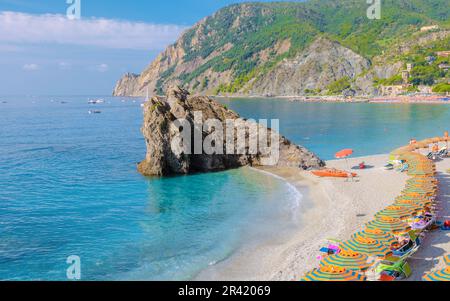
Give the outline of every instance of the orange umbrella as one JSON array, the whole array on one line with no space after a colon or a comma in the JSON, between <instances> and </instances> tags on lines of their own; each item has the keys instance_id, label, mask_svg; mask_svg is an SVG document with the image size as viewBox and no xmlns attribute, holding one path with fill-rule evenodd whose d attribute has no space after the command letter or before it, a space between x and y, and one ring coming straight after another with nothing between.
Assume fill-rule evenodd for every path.
<instances>
[{"instance_id":1,"label":"orange umbrella","mask_svg":"<svg viewBox=\"0 0 450 301\"><path fill-rule=\"evenodd\" d=\"M341 159L346 158L349 156L353 154L353 150L351 149L345 149L343 150L342 150L335 154L335 156L337 159Z\"/></svg>"},{"instance_id":2,"label":"orange umbrella","mask_svg":"<svg viewBox=\"0 0 450 301\"><path fill-rule=\"evenodd\" d=\"M341 159L345 158L346 160L347 167L349 168L347 158L348 157L353 154L353 150L351 149L344 149L335 154L335 156L337 159ZM353 180L353 174L352 176L352 182Z\"/></svg>"}]
</instances>

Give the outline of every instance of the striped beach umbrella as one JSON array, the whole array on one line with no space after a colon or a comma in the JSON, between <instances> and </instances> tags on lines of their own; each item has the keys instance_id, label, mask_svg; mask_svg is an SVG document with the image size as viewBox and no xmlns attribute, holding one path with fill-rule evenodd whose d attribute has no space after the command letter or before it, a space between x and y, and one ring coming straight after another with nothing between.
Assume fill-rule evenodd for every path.
<instances>
[{"instance_id":1,"label":"striped beach umbrella","mask_svg":"<svg viewBox=\"0 0 450 301\"><path fill-rule=\"evenodd\" d=\"M360 253L344 250L339 253L332 255L326 257L321 261L320 266L333 266L346 268L348 270L360 271L364 271L368 269L374 262L368 263L368 256Z\"/></svg>"},{"instance_id":2,"label":"striped beach umbrella","mask_svg":"<svg viewBox=\"0 0 450 301\"><path fill-rule=\"evenodd\" d=\"M375 216L376 217L386 216L401 219L406 219L412 217L414 211L405 207L400 206L396 206L392 205L394 206L389 206L385 208L385 209L378 212Z\"/></svg>"},{"instance_id":3,"label":"striped beach umbrella","mask_svg":"<svg viewBox=\"0 0 450 301\"><path fill-rule=\"evenodd\" d=\"M407 224L399 219L383 216L379 216L381 217L378 217L374 220L366 224L367 229L378 229L394 234L402 234L407 232L412 228Z\"/></svg>"},{"instance_id":4,"label":"striped beach umbrella","mask_svg":"<svg viewBox=\"0 0 450 301\"><path fill-rule=\"evenodd\" d=\"M381 241L369 238L357 237L358 238L353 238L342 243L339 246L342 251L351 251L364 254L371 256L384 257L391 253L390 249L384 244Z\"/></svg>"},{"instance_id":5,"label":"striped beach umbrella","mask_svg":"<svg viewBox=\"0 0 450 301\"><path fill-rule=\"evenodd\" d=\"M346 268L334 266L323 266L318 269L314 269L313 271L307 273L302 279L302 281L366 281L367 277L360 274L360 273L346 269Z\"/></svg>"},{"instance_id":6,"label":"striped beach umbrella","mask_svg":"<svg viewBox=\"0 0 450 301\"><path fill-rule=\"evenodd\" d=\"M425 206L425 204L421 204L417 202L410 200L399 200L394 203L394 206L399 206L407 208L411 210L415 213L419 212L423 210Z\"/></svg>"},{"instance_id":7,"label":"striped beach umbrella","mask_svg":"<svg viewBox=\"0 0 450 301\"><path fill-rule=\"evenodd\" d=\"M450 266L445 269L439 271L433 272L430 273L424 276L423 279L425 281L450 281Z\"/></svg>"},{"instance_id":8,"label":"striped beach umbrella","mask_svg":"<svg viewBox=\"0 0 450 301\"><path fill-rule=\"evenodd\" d=\"M445 257L444 255L444 261L446 265L450 266L450 255L446 255Z\"/></svg>"},{"instance_id":9,"label":"striped beach umbrella","mask_svg":"<svg viewBox=\"0 0 450 301\"><path fill-rule=\"evenodd\" d=\"M366 229L364 230L353 234L352 238L356 238L360 237L361 238L369 238L377 240L381 242L385 245L387 246L391 246L392 244L397 243L397 239L391 234L383 231L379 229Z\"/></svg>"}]
</instances>

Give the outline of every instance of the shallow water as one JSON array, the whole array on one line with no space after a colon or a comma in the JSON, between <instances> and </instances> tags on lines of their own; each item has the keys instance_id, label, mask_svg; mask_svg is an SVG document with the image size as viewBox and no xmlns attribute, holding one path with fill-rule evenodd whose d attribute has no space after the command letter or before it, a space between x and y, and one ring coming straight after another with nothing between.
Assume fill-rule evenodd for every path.
<instances>
[{"instance_id":1,"label":"shallow water","mask_svg":"<svg viewBox=\"0 0 450 301\"><path fill-rule=\"evenodd\" d=\"M0 279L27 279L66 280L67 256L74 255L81 256L82 280L130 279L188 279L210 264L227 257L245 241L262 239L277 232L289 231L295 225L292 208L301 196L296 194L282 181L250 169L243 169L205 175L152 179L142 177L136 171L136 163L145 155L145 145L140 132L142 113L138 102L123 102L119 99L108 99L108 103L96 106L88 105L85 97L55 97L52 102L50 98L8 99L8 103L1 105L0 138ZM90 115L87 110L94 109L102 110L101 114Z\"/></svg>"},{"instance_id":2,"label":"shallow water","mask_svg":"<svg viewBox=\"0 0 450 301\"><path fill-rule=\"evenodd\" d=\"M107 103L94 106L87 104L87 97L0 97L0 279L28 280L33 279L66 280L66 258L71 255L81 256L82 280L145 279L149 280L186 279L192 278L202 269L229 256L244 243L261 241L296 230L296 205L302 196L281 180L248 168L218 173L159 179L144 178L136 172L136 163L145 155L145 145L139 130L142 122L140 103L132 99L106 98ZM449 124L450 106L363 104L309 104L270 100L221 100L228 106L248 118L280 118L281 134L307 147L326 159L330 159L337 150L348 147L354 148L357 155L384 153L407 142L411 137L422 138L441 134ZM88 115L89 109L100 109L102 114Z\"/></svg>"}]
</instances>

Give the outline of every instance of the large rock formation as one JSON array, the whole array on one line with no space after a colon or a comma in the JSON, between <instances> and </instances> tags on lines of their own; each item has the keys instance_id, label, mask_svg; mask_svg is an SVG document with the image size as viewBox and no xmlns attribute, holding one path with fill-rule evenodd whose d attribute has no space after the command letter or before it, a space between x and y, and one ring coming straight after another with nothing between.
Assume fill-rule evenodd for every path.
<instances>
[{"instance_id":1,"label":"large rock formation","mask_svg":"<svg viewBox=\"0 0 450 301\"><path fill-rule=\"evenodd\" d=\"M275 140L279 145L279 159L269 163L279 167L296 167L304 169L323 167L325 163L305 148L295 145L283 137L273 131L253 122L240 119L239 115L213 100L204 96L198 96L190 97L187 91L177 87L169 91L166 97L154 97L147 102L144 107L144 122L142 131L146 141L147 149L146 158L138 166L139 172L147 176L164 176L174 174L183 174L224 170L248 165L255 166L267 165L270 160L268 155L263 148L258 148L257 152L251 152L250 148L255 139L261 139L261 136L254 135L257 131L260 135L266 129L267 137L265 141L272 141L266 145L271 147L276 145ZM183 126L175 125L176 120L186 120L193 134L196 129L203 141L215 133L219 133L213 126L205 131L205 127L198 128L195 117L196 112L202 112L202 123L212 119L218 120L224 129L227 129L227 121L236 121L235 125L231 128L233 132L225 130L222 141L215 141L211 144L221 149L223 154L219 153L207 154L203 149L199 152L194 152L194 144L191 139L191 145L186 148L178 139ZM238 149L239 142L237 136L239 129L244 133L246 143L243 149ZM233 135L230 140L226 139L228 134ZM272 136L274 140L270 140Z\"/></svg>"}]
</instances>

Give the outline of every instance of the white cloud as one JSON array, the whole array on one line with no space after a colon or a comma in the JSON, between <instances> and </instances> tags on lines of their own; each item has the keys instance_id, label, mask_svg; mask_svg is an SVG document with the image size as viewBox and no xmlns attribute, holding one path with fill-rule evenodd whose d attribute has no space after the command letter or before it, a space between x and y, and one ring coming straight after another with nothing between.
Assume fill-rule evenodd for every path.
<instances>
[{"instance_id":1,"label":"white cloud","mask_svg":"<svg viewBox=\"0 0 450 301\"><path fill-rule=\"evenodd\" d=\"M37 64L31 63L32 64L27 64L23 65L23 70L30 71L35 71L39 69L39 66Z\"/></svg>"},{"instance_id":2,"label":"white cloud","mask_svg":"<svg viewBox=\"0 0 450 301\"><path fill-rule=\"evenodd\" d=\"M96 67L95 69L99 72L103 73L108 71L109 69L109 65L107 64L101 64L97 66Z\"/></svg>"},{"instance_id":3,"label":"white cloud","mask_svg":"<svg viewBox=\"0 0 450 301\"><path fill-rule=\"evenodd\" d=\"M0 12L0 44L37 44L46 43L104 47L108 48L123 49L158 50L165 48L168 44L173 43L186 27L176 25L152 24L148 23L123 21L118 20L93 18L77 20L69 20L66 16L49 14L41 15L34 15L7 11L5 12Z\"/></svg>"}]
</instances>

